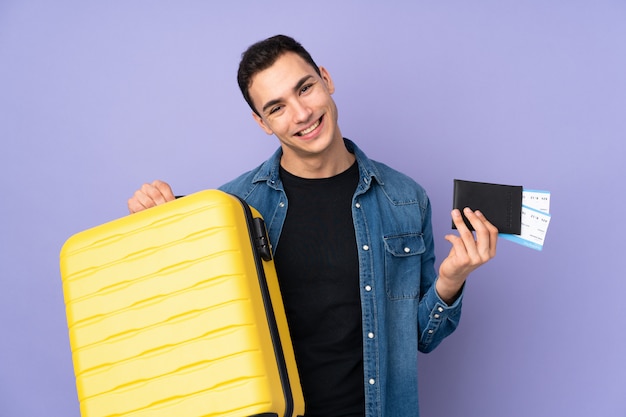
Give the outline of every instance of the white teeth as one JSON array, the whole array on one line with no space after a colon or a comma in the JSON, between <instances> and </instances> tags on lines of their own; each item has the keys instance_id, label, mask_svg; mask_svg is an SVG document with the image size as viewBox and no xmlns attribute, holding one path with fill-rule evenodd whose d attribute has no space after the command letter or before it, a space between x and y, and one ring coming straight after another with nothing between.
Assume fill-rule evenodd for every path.
<instances>
[{"instance_id":1,"label":"white teeth","mask_svg":"<svg viewBox=\"0 0 626 417\"><path fill-rule=\"evenodd\" d=\"M299 132L299 135L302 136L307 134L311 132L317 128L319 126L320 122L319 119L317 122L308 128Z\"/></svg>"}]
</instances>

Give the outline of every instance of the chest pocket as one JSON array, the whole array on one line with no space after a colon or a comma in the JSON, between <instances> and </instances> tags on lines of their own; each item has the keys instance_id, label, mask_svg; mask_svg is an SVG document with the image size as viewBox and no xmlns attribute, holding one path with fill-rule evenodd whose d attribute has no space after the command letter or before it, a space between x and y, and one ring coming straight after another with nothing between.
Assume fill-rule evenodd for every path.
<instances>
[{"instance_id":1,"label":"chest pocket","mask_svg":"<svg viewBox=\"0 0 626 417\"><path fill-rule=\"evenodd\" d=\"M417 298L419 297L421 267L421 256L425 251L425 246L422 234L403 234L401 235L392 235L383 237L385 246L385 279L386 291L389 298L393 300Z\"/></svg>"}]
</instances>

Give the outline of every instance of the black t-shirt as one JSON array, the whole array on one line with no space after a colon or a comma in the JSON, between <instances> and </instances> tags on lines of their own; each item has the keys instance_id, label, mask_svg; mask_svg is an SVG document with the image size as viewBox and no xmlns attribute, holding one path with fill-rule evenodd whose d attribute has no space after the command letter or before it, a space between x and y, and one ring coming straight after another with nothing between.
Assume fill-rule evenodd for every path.
<instances>
[{"instance_id":1,"label":"black t-shirt","mask_svg":"<svg viewBox=\"0 0 626 417\"><path fill-rule=\"evenodd\" d=\"M331 178L317 179L304 179L292 175L281 168L280 173L288 199L288 211L275 256L275 261L304 394L306 407L306 417L351 417L364 416L363 349L357 248L351 208L353 195L358 183L358 167L355 162L350 169Z\"/></svg>"}]
</instances>

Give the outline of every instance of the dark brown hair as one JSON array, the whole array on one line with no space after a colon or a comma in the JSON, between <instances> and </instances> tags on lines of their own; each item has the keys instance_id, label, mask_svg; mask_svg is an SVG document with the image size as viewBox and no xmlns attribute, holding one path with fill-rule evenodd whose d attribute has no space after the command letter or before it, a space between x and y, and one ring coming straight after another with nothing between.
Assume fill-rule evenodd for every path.
<instances>
[{"instance_id":1,"label":"dark brown hair","mask_svg":"<svg viewBox=\"0 0 626 417\"><path fill-rule=\"evenodd\" d=\"M260 116L260 114L255 107L249 94L249 89L253 76L262 71L272 66L280 56L288 52L292 52L298 55L313 67L319 76L321 74L319 68L310 55L299 42L290 37L283 35L276 35L251 45L242 55L237 76L239 87L246 101L250 107L256 114Z\"/></svg>"}]
</instances>

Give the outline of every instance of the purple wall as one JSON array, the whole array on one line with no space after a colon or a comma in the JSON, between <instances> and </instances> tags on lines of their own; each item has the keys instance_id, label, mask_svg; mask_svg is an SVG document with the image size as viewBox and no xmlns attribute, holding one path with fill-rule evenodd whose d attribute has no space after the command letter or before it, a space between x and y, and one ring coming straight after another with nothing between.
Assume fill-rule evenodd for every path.
<instances>
[{"instance_id":1,"label":"purple wall","mask_svg":"<svg viewBox=\"0 0 626 417\"><path fill-rule=\"evenodd\" d=\"M375 159L382 160L414 177L430 191L439 259L446 255L452 178L523 185L552 191L552 221L542 253L502 240L497 259L470 278L460 329L431 354L421 356L422 412L426 417L626 416L626 311L621 222L624 205L626 104L626 3L619 1L419 1L392 7L391 2L323 1L308 4L290 1L207 2L101 1L0 1L0 178L3 198L0 207L0 313L3 335L0 339L0 417L79 417L58 267L60 245L72 234L126 214L125 201L141 183L158 177L169 181L179 194L215 187L266 158L278 144L255 125L234 81L240 52L252 42L279 32L295 35L333 75L343 134L353 139Z\"/></svg>"}]
</instances>

